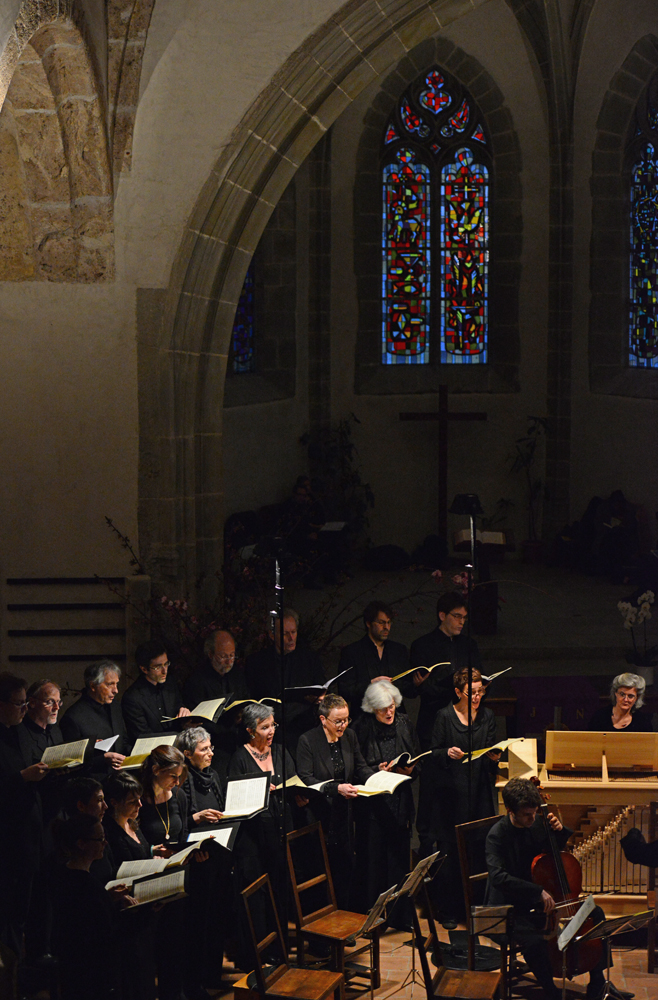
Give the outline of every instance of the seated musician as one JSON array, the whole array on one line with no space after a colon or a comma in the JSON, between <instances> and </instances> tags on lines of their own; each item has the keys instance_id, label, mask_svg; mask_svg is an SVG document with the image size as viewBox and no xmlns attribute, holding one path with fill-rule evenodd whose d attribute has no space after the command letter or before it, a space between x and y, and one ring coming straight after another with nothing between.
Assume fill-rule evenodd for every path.
<instances>
[{"instance_id":1,"label":"seated musician","mask_svg":"<svg viewBox=\"0 0 658 1000\"><path fill-rule=\"evenodd\" d=\"M610 690L610 704L597 709L591 718L587 727L589 731L606 732L625 730L633 732L652 732L652 718L648 713L638 711L643 704L646 685L645 679L629 671L616 676L612 682Z\"/></svg>"},{"instance_id":2,"label":"seated musician","mask_svg":"<svg viewBox=\"0 0 658 1000\"><path fill-rule=\"evenodd\" d=\"M561 993L554 984L552 966L545 930L547 917L555 911L556 903L552 896L531 878L531 866L535 857L551 850L545 825L537 813L542 801L537 788L528 779L511 779L503 790L503 799L507 814L494 825L487 836L486 851L488 876L485 905L514 905L514 937L530 969L550 1000L559 1000ZM604 974L605 956L603 952L601 960L591 972L586 994L587 1000L596 1000L603 995L605 984ZM549 814L548 819L558 850L563 850L572 832L563 826L556 816ZM611 995L619 1000L629 1000L634 995L611 986ZM604 919L603 911L597 906L590 915L595 924Z\"/></svg>"}]
</instances>

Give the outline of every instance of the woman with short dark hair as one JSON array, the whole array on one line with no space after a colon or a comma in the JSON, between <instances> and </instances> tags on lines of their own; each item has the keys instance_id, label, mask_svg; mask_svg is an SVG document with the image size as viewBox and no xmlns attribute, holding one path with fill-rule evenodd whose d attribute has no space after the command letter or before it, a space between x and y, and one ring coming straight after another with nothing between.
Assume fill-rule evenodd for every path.
<instances>
[{"instance_id":1,"label":"woman with short dark hair","mask_svg":"<svg viewBox=\"0 0 658 1000\"><path fill-rule=\"evenodd\" d=\"M354 857L353 818L350 802L358 797L354 782L363 783L377 770L366 763L362 755L356 733L347 728L350 722L348 703L341 695L328 693L318 707L319 725L302 736L298 745L297 756L299 777L307 786L325 782L321 796L313 796L310 806L316 818L321 822L325 836L338 907L346 910L355 896L353 879Z\"/></svg>"},{"instance_id":2,"label":"woman with short dark hair","mask_svg":"<svg viewBox=\"0 0 658 1000\"><path fill-rule=\"evenodd\" d=\"M463 761L469 749L469 730L468 669L462 668L452 676L456 702L438 711L431 738L432 758L426 758L432 771L429 787L432 795L431 821L430 828L437 845L448 856L435 883L444 927L454 928L463 907L455 831L455 825L497 814L494 783L501 751L488 753L469 763ZM482 750L496 743L496 721L493 712L482 705L485 689L480 671L473 668L471 692L472 751Z\"/></svg>"}]
</instances>

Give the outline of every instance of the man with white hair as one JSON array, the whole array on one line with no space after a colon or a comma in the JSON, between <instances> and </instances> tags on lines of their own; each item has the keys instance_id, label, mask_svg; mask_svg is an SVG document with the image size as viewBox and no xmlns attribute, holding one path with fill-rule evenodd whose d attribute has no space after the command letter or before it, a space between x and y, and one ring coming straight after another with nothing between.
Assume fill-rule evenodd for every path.
<instances>
[{"instance_id":1,"label":"man with white hair","mask_svg":"<svg viewBox=\"0 0 658 1000\"><path fill-rule=\"evenodd\" d=\"M118 686L121 673L120 668L111 660L102 660L90 664L84 671L84 688L79 699L69 707L62 718L60 726L65 742L71 742L89 738L92 745L113 736L119 736L112 749L104 754L106 760L112 767L118 767L130 749L125 725L118 697Z\"/></svg>"},{"instance_id":2,"label":"man with white hair","mask_svg":"<svg viewBox=\"0 0 658 1000\"><path fill-rule=\"evenodd\" d=\"M27 701L26 714L16 731L16 737L23 756L31 764L41 760L44 752L48 747L60 745L65 741L57 721L61 703L61 690L58 684L48 679L42 679L31 684L27 691Z\"/></svg>"}]
</instances>

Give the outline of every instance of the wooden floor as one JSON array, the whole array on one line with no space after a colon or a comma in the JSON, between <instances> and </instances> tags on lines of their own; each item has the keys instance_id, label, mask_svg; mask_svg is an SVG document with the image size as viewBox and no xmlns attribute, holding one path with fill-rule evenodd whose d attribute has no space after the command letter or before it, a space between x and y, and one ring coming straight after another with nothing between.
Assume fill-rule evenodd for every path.
<instances>
[{"instance_id":1,"label":"wooden floor","mask_svg":"<svg viewBox=\"0 0 658 1000\"><path fill-rule=\"evenodd\" d=\"M410 933L394 931L386 934L381 941L382 987L374 993L377 1000L383 1000L393 994L393 1000L424 1000L425 994L419 968L417 968L417 982L415 986L410 983L400 991L395 993L410 972L412 963L411 948L406 944L410 939ZM624 950L613 950L614 967L611 977L616 986L635 993L637 1000L656 1000L658 996L658 975L653 976L646 973L646 949ZM514 988L513 996L522 1000L541 1000L543 993L529 978ZM573 980L567 987L567 995L572 1000L584 998L588 976ZM231 998L230 983L240 977L242 972L230 975L230 965L226 970L226 989L219 991L211 991L210 996ZM348 990L348 999L370 994ZM448 932L442 932L442 938L448 941ZM416 963L418 967L418 958L416 954Z\"/></svg>"}]
</instances>

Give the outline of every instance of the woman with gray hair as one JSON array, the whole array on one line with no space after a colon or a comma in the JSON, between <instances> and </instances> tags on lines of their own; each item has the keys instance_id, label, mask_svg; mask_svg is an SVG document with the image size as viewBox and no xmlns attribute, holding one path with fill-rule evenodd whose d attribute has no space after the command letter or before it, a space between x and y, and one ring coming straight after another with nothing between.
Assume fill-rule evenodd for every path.
<instances>
[{"instance_id":1,"label":"woman with gray hair","mask_svg":"<svg viewBox=\"0 0 658 1000\"><path fill-rule=\"evenodd\" d=\"M599 708L589 720L588 731L604 732L619 731L649 732L653 731L652 718L648 713L638 711L643 704L646 685L644 678L632 672L625 672L618 675L613 679L610 690L610 704Z\"/></svg>"},{"instance_id":2,"label":"woman with gray hair","mask_svg":"<svg viewBox=\"0 0 658 1000\"><path fill-rule=\"evenodd\" d=\"M277 726L270 706L259 703L248 703L243 707L242 722L249 740L234 753L229 764L228 779L267 772L271 775L269 804L267 809L249 820L241 822L233 851L235 886L238 893L269 871L275 898L283 898L287 890L286 859L281 840L280 825L284 808L288 811L287 830L293 829L291 816L282 794L274 790L282 781L283 754L281 745L272 743ZM255 915L258 937L264 937L267 929L266 914L257 909ZM290 779L296 772L295 763L286 749L286 776ZM243 921L238 939L241 944L249 940L248 929ZM251 957L241 953L237 958L241 968L247 968Z\"/></svg>"},{"instance_id":3,"label":"woman with gray hair","mask_svg":"<svg viewBox=\"0 0 658 1000\"><path fill-rule=\"evenodd\" d=\"M180 787L186 798L188 809L188 825L190 829L201 824L216 824L221 820L225 799L217 774L211 767L214 751L209 733L203 727L198 726L185 729L176 739L174 746L184 754L188 768L188 776Z\"/></svg>"},{"instance_id":4,"label":"woman with gray hair","mask_svg":"<svg viewBox=\"0 0 658 1000\"><path fill-rule=\"evenodd\" d=\"M382 891L401 880L409 872L410 844L414 810L411 782L405 781L390 795L372 797L365 801L356 825L356 871L360 884L357 898L364 910L369 909ZM371 683L365 691L361 705L362 713L353 727L366 765L376 770L389 763L405 751L413 758L421 752L413 725L407 716L397 712L403 698L397 687L387 680L379 680ZM405 897L394 906L389 915L389 925L397 929L407 929L411 926L412 912L409 898ZM394 772L412 776L416 768L395 766Z\"/></svg>"}]
</instances>

